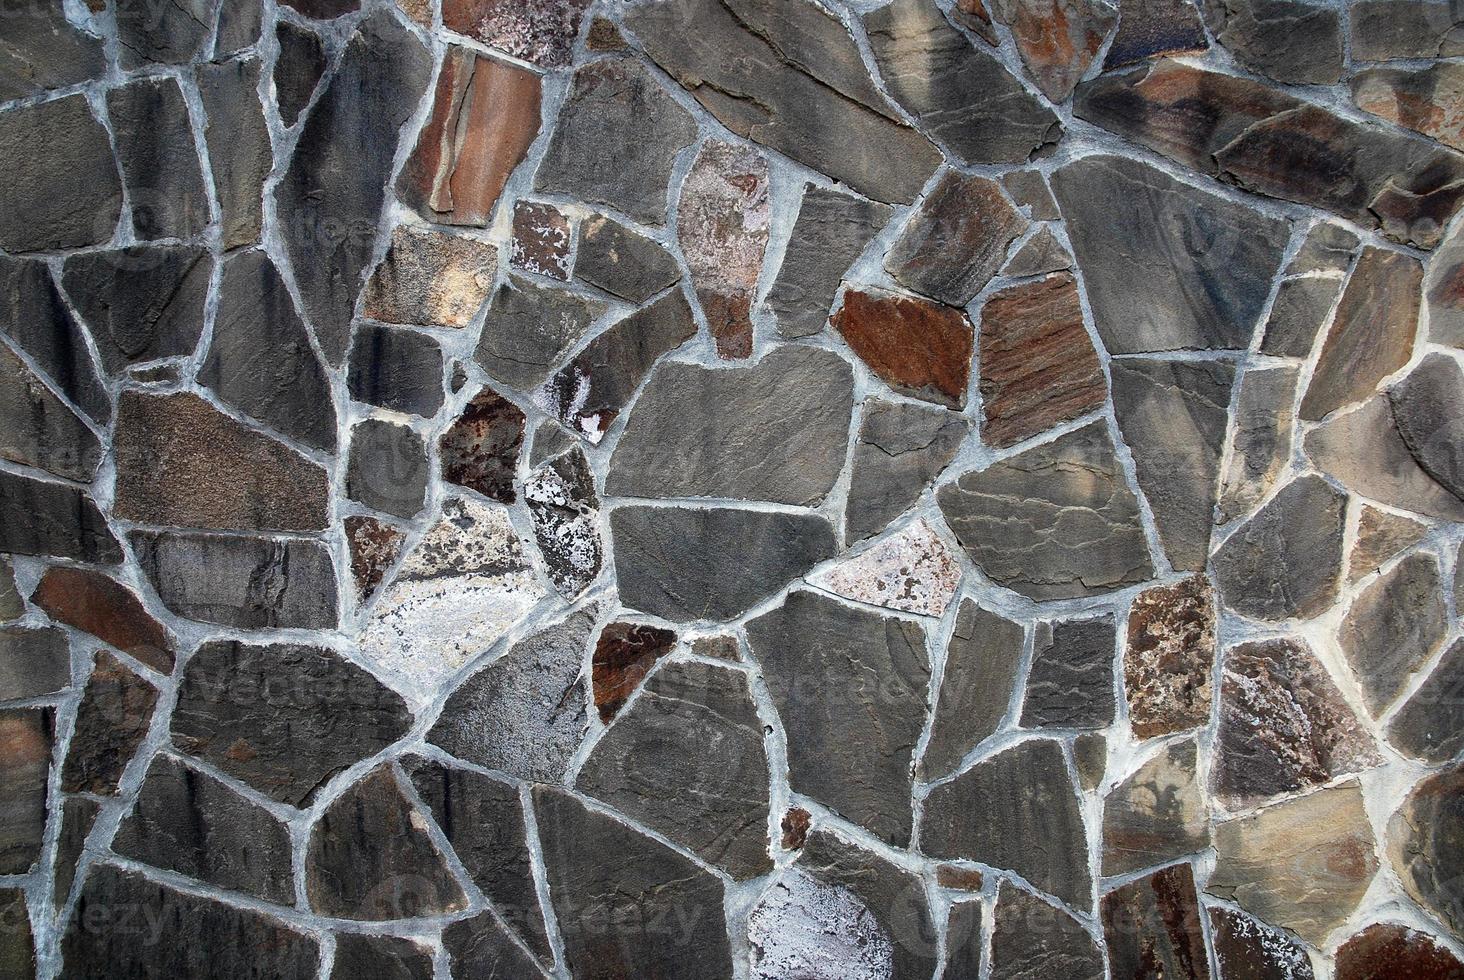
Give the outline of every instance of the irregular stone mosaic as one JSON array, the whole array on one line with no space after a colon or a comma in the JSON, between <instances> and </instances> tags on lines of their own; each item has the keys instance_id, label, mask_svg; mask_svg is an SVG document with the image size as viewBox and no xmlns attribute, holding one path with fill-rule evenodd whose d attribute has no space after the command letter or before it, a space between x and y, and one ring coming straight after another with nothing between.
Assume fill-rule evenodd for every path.
<instances>
[{"instance_id":1,"label":"irregular stone mosaic","mask_svg":"<svg viewBox=\"0 0 1464 980\"><path fill-rule=\"evenodd\" d=\"M878 533L911 506L953 458L966 436L968 424L960 415L945 410L880 399L866 399L851 458L850 487L845 506L844 534L849 544Z\"/></svg>"},{"instance_id":2,"label":"irregular stone mosaic","mask_svg":"<svg viewBox=\"0 0 1464 980\"><path fill-rule=\"evenodd\" d=\"M861 602L928 616L940 617L953 598L959 585L959 567L952 552L924 520L918 521L857 556L807 577L810 583L826 591Z\"/></svg>"},{"instance_id":3,"label":"irregular stone mosaic","mask_svg":"<svg viewBox=\"0 0 1464 980\"><path fill-rule=\"evenodd\" d=\"M919 774L930 779L954 771L968 752L996 730L1007 713L1017 680L1023 651L1024 631L1021 626L966 599L961 605L947 650L942 681L935 705L931 733L919 765Z\"/></svg>"}]
</instances>

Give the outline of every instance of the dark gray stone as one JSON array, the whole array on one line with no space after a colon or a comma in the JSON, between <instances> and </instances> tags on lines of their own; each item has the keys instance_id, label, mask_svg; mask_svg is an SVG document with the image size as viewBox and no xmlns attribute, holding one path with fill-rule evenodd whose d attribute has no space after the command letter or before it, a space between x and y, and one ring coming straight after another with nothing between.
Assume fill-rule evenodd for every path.
<instances>
[{"instance_id":1,"label":"dark gray stone","mask_svg":"<svg viewBox=\"0 0 1464 980\"><path fill-rule=\"evenodd\" d=\"M53 868L54 879L53 904L58 910L66 904L74 882L78 864L84 852L86 840L94 825L102 805L85 797L69 797L61 803L61 826Z\"/></svg>"},{"instance_id":2,"label":"dark gray stone","mask_svg":"<svg viewBox=\"0 0 1464 980\"><path fill-rule=\"evenodd\" d=\"M187 977L199 980L234 980L252 975L280 980L316 980L321 967L317 940L259 912L181 892L151 881L136 873L101 864L90 873L61 942L64 975L79 980L144 980L155 976ZM139 923L145 909L147 928L141 933Z\"/></svg>"},{"instance_id":3,"label":"dark gray stone","mask_svg":"<svg viewBox=\"0 0 1464 980\"><path fill-rule=\"evenodd\" d=\"M680 0L674 3L642 5L629 13L624 23L640 39L650 57L691 92L707 110L734 133L777 150L877 201L907 203L915 198L940 161L939 152L925 138L902 122L872 84L856 45L843 23L821 6L804 1L771 6L754 0Z\"/></svg>"},{"instance_id":4,"label":"dark gray stone","mask_svg":"<svg viewBox=\"0 0 1464 980\"><path fill-rule=\"evenodd\" d=\"M1421 686L1396 713L1388 726L1387 738L1405 755L1432 765L1442 764L1456 757L1464 746L1464 639L1453 644Z\"/></svg>"},{"instance_id":5,"label":"dark gray stone","mask_svg":"<svg viewBox=\"0 0 1464 980\"><path fill-rule=\"evenodd\" d=\"M1111 354L1183 349L1247 349L1290 235L1288 223L1180 182L1150 165L1120 157L1094 154L1057 170L1052 180L1090 299L1098 333ZM1154 255L1165 255L1165 275L1155 275L1150 264Z\"/></svg>"},{"instance_id":6,"label":"dark gray stone","mask_svg":"<svg viewBox=\"0 0 1464 980\"><path fill-rule=\"evenodd\" d=\"M1025 632L1022 626L980 607L968 599L961 604L947 654L929 740L918 767L922 779L936 779L956 770L965 756L981 742L996 731L1009 709L1021 665Z\"/></svg>"},{"instance_id":7,"label":"dark gray stone","mask_svg":"<svg viewBox=\"0 0 1464 980\"><path fill-rule=\"evenodd\" d=\"M574 786L691 851L741 881L772 870L767 829L769 822L769 775L762 726L749 692L747 675L738 669L691 662L667 664L646 681L640 694L599 741L578 774Z\"/></svg>"},{"instance_id":8,"label":"dark gray stone","mask_svg":"<svg viewBox=\"0 0 1464 980\"><path fill-rule=\"evenodd\" d=\"M1264 330L1260 352L1277 356L1306 358L1310 354L1317 336L1328 321L1342 284L1340 279L1327 277L1305 277L1282 280Z\"/></svg>"},{"instance_id":9,"label":"dark gray stone","mask_svg":"<svg viewBox=\"0 0 1464 980\"><path fill-rule=\"evenodd\" d=\"M1107 728L1114 720L1116 708L1113 679L1117 645L1117 628L1112 616L1038 623L1035 630L1033 661L1029 674L1020 725L1029 728Z\"/></svg>"},{"instance_id":10,"label":"dark gray stone","mask_svg":"<svg viewBox=\"0 0 1464 980\"><path fill-rule=\"evenodd\" d=\"M1458 17L1452 5L1431 0L1361 0L1349 6L1350 22L1353 44L1352 57L1359 61L1380 61L1404 58L1430 58L1458 55L1464 47L1456 21Z\"/></svg>"},{"instance_id":11,"label":"dark gray stone","mask_svg":"<svg viewBox=\"0 0 1464 980\"><path fill-rule=\"evenodd\" d=\"M244 537L204 533L133 531L130 540L140 568L165 607L182 617L242 629L294 628L331 629L337 625L336 575L329 550L317 542L295 539Z\"/></svg>"},{"instance_id":12,"label":"dark gray stone","mask_svg":"<svg viewBox=\"0 0 1464 980\"><path fill-rule=\"evenodd\" d=\"M863 415L853 452L850 486L845 506L845 537L849 543L878 533L911 507L954 456L967 435L967 423L956 413L915 404L869 399L864 404Z\"/></svg>"},{"instance_id":13,"label":"dark gray stone","mask_svg":"<svg viewBox=\"0 0 1464 980\"><path fill-rule=\"evenodd\" d=\"M143 0L118 0L115 15L122 68L129 69L152 63L172 65L189 62L199 55L212 30L218 0L185 0L160 6Z\"/></svg>"},{"instance_id":14,"label":"dark gray stone","mask_svg":"<svg viewBox=\"0 0 1464 980\"><path fill-rule=\"evenodd\" d=\"M1281 82L1296 84L1333 84L1342 78L1344 45L1340 12L1332 7L1295 0L1207 0L1207 18L1218 42L1229 50L1243 67Z\"/></svg>"},{"instance_id":15,"label":"dark gray stone","mask_svg":"<svg viewBox=\"0 0 1464 980\"><path fill-rule=\"evenodd\" d=\"M376 510L407 519L415 517L426 504L428 474L427 448L423 438L409 427L379 419L366 419L352 428L346 476L346 494L350 499Z\"/></svg>"},{"instance_id":16,"label":"dark gray stone","mask_svg":"<svg viewBox=\"0 0 1464 980\"><path fill-rule=\"evenodd\" d=\"M576 71L548 149L538 169L535 186L538 191L568 194L589 202L614 207L642 224L661 225L665 219L667 189L676 155L695 140L696 126L691 114L675 102L646 67L636 60L621 59L589 63Z\"/></svg>"},{"instance_id":17,"label":"dark gray stone","mask_svg":"<svg viewBox=\"0 0 1464 980\"><path fill-rule=\"evenodd\" d=\"M600 502L595 490L595 481L585 454L576 447L543 465L524 484L524 495L540 553L552 583L562 595L572 599L590 586L602 570L603 554L599 523Z\"/></svg>"},{"instance_id":18,"label":"dark gray stone","mask_svg":"<svg viewBox=\"0 0 1464 980\"><path fill-rule=\"evenodd\" d=\"M92 113L84 95L76 95L36 105L0 112L0 157L7 161L7 177L0 191L0 248L13 252L63 249L104 243L112 238L121 213L123 198L121 179L108 134Z\"/></svg>"},{"instance_id":19,"label":"dark gray stone","mask_svg":"<svg viewBox=\"0 0 1464 980\"><path fill-rule=\"evenodd\" d=\"M1030 216L1033 220L1044 221L1052 221L1060 219L1062 215L1041 173L1035 170L1020 170L1007 173L1000 179L1003 186L1013 201L1021 207L1028 208Z\"/></svg>"},{"instance_id":20,"label":"dark gray stone","mask_svg":"<svg viewBox=\"0 0 1464 980\"><path fill-rule=\"evenodd\" d=\"M340 933L335 938L335 950L329 980L432 980L434 968L432 950L412 940L387 936Z\"/></svg>"},{"instance_id":21,"label":"dark gray stone","mask_svg":"<svg viewBox=\"0 0 1464 980\"><path fill-rule=\"evenodd\" d=\"M920 837L922 852L941 859L967 859L1016 872L1036 887L1083 911L1092 909L1092 883L1088 868L1088 846L1078 800L1059 741L1031 738L982 761L953 780L935 787L926 799Z\"/></svg>"},{"instance_id":22,"label":"dark gray stone","mask_svg":"<svg viewBox=\"0 0 1464 980\"><path fill-rule=\"evenodd\" d=\"M5 345L0 344L0 417L7 421L0 429L0 458L41 469L62 477L86 483L90 482L101 461L102 447L96 435L81 418Z\"/></svg>"},{"instance_id":23,"label":"dark gray stone","mask_svg":"<svg viewBox=\"0 0 1464 980\"><path fill-rule=\"evenodd\" d=\"M82 792L106 796L117 795L125 771L149 730L159 695L158 690L122 661L106 651L99 651L78 708L61 775L60 788L67 793Z\"/></svg>"},{"instance_id":24,"label":"dark gray stone","mask_svg":"<svg viewBox=\"0 0 1464 980\"><path fill-rule=\"evenodd\" d=\"M563 289L541 286L529 280L511 276L495 292L484 321L475 359L493 379L521 390L527 390L541 383L567 350L576 344L606 306ZM583 239L576 269L582 273L584 265Z\"/></svg>"},{"instance_id":25,"label":"dark gray stone","mask_svg":"<svg viewBox=\"0 0 1464 980\"><path fill-rule=\"evenodd\" d=\"M108 91L106 102L126 189L135 234L142 240L169 238L189 239L201 233L210 221L209 203L203 183L191 122L180 86L175 78L145 78Z\"/></svg>"},{"instance_id":26,"label":"dark gray stone","mask_svg":"<svg viewBox=\"0 0 1464 980\"><path fill-rule=\"evenodd\" d=\"M363 20L346 45L333 76L303 126L291 164L274 191L281 232L308 320L329 363L339 365L347 346L351 321L364 274L375 257L378 218L396 153L399 130L416 109L431 76L432 57L411 32L382 9Z\"/></svg>"},{"instance_id":27,"label":"dark gray stone","mask_svg":"<svg viewBox=\"0 0 1464 980\"><path fill-rule=\"evenodd\" d=\"M1310 959L1304 946L1282 931L1268 927L1257 919L1237 910L1213 906L1208 909L1211 940L1221 980L1315 980Z\"/></svg>"},{"instance_id":28,"label":"dark gray stone","mask_svg":"<svg viewBox=\"0 0 1464 980\"><path fill-rule=\"evenodd\" d=\"M983 904L979 900L957 901L951 905L946 924L946 973L954 977L979 977L985 954L986 937L983 925L984 913Z\"/></svg>"},{"instance_id":29,"label":"dark gray stone","mask_svg":"<svg viewBox=\"0 0 1464 980\"><path fill-rule=\"evenodd\" d=\"M816 507L830 491L844 466L853 398L853 370L846 361L831 352L806 347L785 347L771 352L753 367L713 368L674 362L658 366L637 400L610 463L606 494L645 497L706 497L748 499Z\"/></svg>"},{"instance_id":30,"label":"dark gray stone","mask_svg":"<svg viewBox=\"0 0 1464 980\"><path fill-rule=\"evenodd\" d=\"M93 361L81 327L62 297L46 264L41 261L0 257L0 330L37 364L39 369L64 396L94 420L104 424L111 419L112 406Z\"/></svg>"},{"instance_id":31,"label":"dark gray stone","mask_svg":"<svg viewBox=\"0 0 1464 980\"><path fill-rule=\"evenodd\" d=\"M776 314L779 334L788 340L818 334L825 328L838 286L845 273L887 221L892 211L888 206L811 184L805 183L797 218L787 243L777 276L766 298L767 306Z\"/></svg>"},{"instance_id":32,"label":"dark gray stone","mask_svg":"<svg viewBox=\"0 0 1464 980\"><path fill-rule=\"evenodd\" d=\"M1186 362L1124 358L1110 362L1114 411L1120 430L1134 457L1137 480L1150 506L1161 543L1173 568L1186 571L1202 570L1206 564L1218 495L1221 458L1224 454L1235 368L1229 361Z\"/></svg>"},{"instance_id":33,"label":"dark gray stone","mask_svg":"<svg viewBox=\"0 0 1464 980\"><path fill-rule=\"evenodd\" d=\"M225 261L209 351L198 375L198 382L214 391L220 400L279 432L309 446L332 453L336 450L336 417L331 396L330 383L284 283L269 256L260 249L235 254Z\"/></svg>"},{"instance_id":34,"label":"dark gray stone","mask_svg":"<svg viewBox=\"0 0 1464 980\"><path fill-rule=\"evenodd\" d=\"M964 476L938 489L937 500L946 520L975 563L998 584L1039 600L1099 594L1148 580L1154 574L1135 496L1128 486L1103 422L1097 422Z\"/></svg>"},{"instance_id":35,"label":"dark gray stone","mask_svg":"<svg viewBox=\"0 0 1464 980\"><path fill-rule=\"evenodd\" d=\"M988 178L964 175L950 171L927 193L889 249L883 267L904 286L952 306L962 307L969 303L1004 264L1010 244L1025 231L1029 223L1012 205L996 182Z\"/></svg>"},{"instance_id":36,"label":"dark gray stone","mask_svg":"<svg viewBox=\"0 0 1464 980\"><path fill-rule=\"evenodd\" d=\"M65 689L71 682L71 666L67 636L61 629L53 627L37 628L15 626L0 628L0 701L18 700L49 695Z\"/></svg>"},{"instance_id":37,"label":"dark gray stone","mask_svg":"<svg viewBox=\"0 0 1464 980\"><path fill-rule=\"evenodd\" d=\"M1210 840L1208 814L1197 778L1197 747L1194 740L1169 744L1109 793L1104 804L1101 873L1105 876L1122 875L1153 867L1208 848Z\"/></svg>"},{"instance_id":38,"label":"dark gray stone","mask_svg":"<svg viewBox=\"0 0 1464 980\"><path fill-rule=\"evenodd\" d=\"M781 606L749 622L746 632L786 731L791 790L810 796L898 848L908 845L911 833L911 767L913 751L920 736L930 677L924 634L917 624L852 607L808 590L793 591Z\"/></svg>"},{"instance_id":39,"label":"dark gray stone","mask_svg":"<svg viewBox=\"0 0 1464 980\"><path fill-rule=\"evenodd\" d=\"M529 461L530 466L537 468L543 463L556 457L577 446L578 442L573 434L554 421L544 421L534 430Z\"/></svg>"},{"instance_id":40,"label":"dark gray stone","mask_svg":"<svg viewBox=\"0 0 1464 980\"><path fill-rule=\"evenodd\" d=\"M681 280L683 271L663 245L632 230L614 219L601 215L582 221L573 272L577 278L632 303L642 303Z\"/></svg>"},{"instance_id":41,"label":"dark gray stone","mask_svg":"<svg viewBox=\"0 0 1464 980\"><path fill-rule=\"evenodd\" d=\"M1072 744L1074 767L1077 773L1080 787L1084 790L1092 791L1100 786L1106 774L1108 758L1108 740L1105 734L1098 732L1086 732L1075 737Z\"/></svg>"},{"instance_id":42,"label":"dark gray stone","mask_svg":"<svg viewBox=\"0 0 1464 980\"><path fill-rule=\"evenodd\" d=\"M5 38L0 43L0 102L28 97L46 90L70 86L102 75L106 64L102 39L78 28L69 22L63 5L19 3L6 8Z\"/></svg>"},{"instance_id":43,"label":"dark gray stone","mask_svg":"<svg viewBox=\"0 0 1464 980\"><path fill-rule=\"evenodd\" d=\"M116 564L124 560L120 544L110 529L105 518L90 496L73 486L0 472L0 552L27 555L45 555L102 564Z\"/></svg>"},{"instance_id":44,"label":"dark gray stone","mask_svg":"<svg viewBox=\"0 0 1464 980\"><path fill-rule=\"evenodd\" d=\"M1046 144L1061 136L1061 125L1055 113L1032 94L992 55L976 48L942 16L939 8L928 0L897 0L863 18L875 62L892 95L931 135L950 148L963 163L1021 163ZM893 148L875 144L878 152L895 152Z\"/></svg>"},{"instance_id":45,"label":"dark gray stone","mask_svg":"<svg viewBox=\"0 0 1464 980\"><path fill-rule=\"evenodd\" d=\"M1464 501L1464 374L1453 357L1439 353L1431 353L1404 379L1388 391L1388 398L1398 432L1419 466L1442 487Z\"/></svg>"},{"instance_id":46,"label":"dark gray stone","mask_svg":"<svg viewBox=\"0 0 1464 980\"><path fill-rule=\"evenodd\" d=\"M260 40L263 17L263 0L219 0L219 6L213 55L215 60L220 60L256 44Z\"/></svg>"},{"instance_id":47,"label":"dark gray stone","mask_svg":"<svg viewBox=\"0 0 1464 980\"><path fill-rule=\"evenodd\" d=\"M1456 937L1464 930L1464 766L1456 765L1428 777L1418 783L1390 822L1388 830L1388 856L1407 893L1427 911L1438 917Z\"/></svg>"},{"instance_id":48,"label":"dark gray stone","mask_svg":"<svg viewBox=\"0 0 1464 980\"><path fill-rule=\"evenodd\" d=\"M476 916L456 922L442 931L442 944L448 954L452 980L472 980L482 977L540 978L545 976L529 955L517 945L491 912L483 912Z\"/></svg>"},{"instance_id":49,"label":"dark gray stone","mask_svg":"<svg viewBox=\"0 0 1464 980\"><path fill-rule=\"evenodd\" d=\"M0 874L26 874L35 866L40 856L46 827L50 772L55 726L55 708L0 708L0 774L7 790L0 798Z\"/></svg>"},{"instance_id":50,"label":"dark gray stone","mask_svg":"<svg viewBox=\"0 0 1464 980\"><path fill-rule=\"evenodd\" d=\"M1407 686L1410 678L1438 649L1448 632L1447 613L1443 597L1440 571L1436 560L1428 554L1415 554L1403 559L1354 599L1338 631L1339 644L1361 688L1364 702L1375 717L1380 716Z\"/></svg>"},{"instance_id":51,"label":"dark gray stone","mask_svg":"<svg viewBox=\"0 0 1464 980\"><path fill-rule=\"evenodd\" d=\"M1072 915L1003 880L998 889L991 943L991 980L1103 980L1106 974L1103 956L1092 937Z\"/></svg>"},{"instance_id":52,"label":"dark gray stone","mask_svg":"<svg viewBox=\"0 0 1464 980\"><path fill-rule=\"evenodd\" d=\"M1287 268L1287 273L1293 275L1327 271L1344 272L1351 264L1360 242L1354 233L1338 225L1320 222L1310 229L1302 246Z\"/></svg>"},{"instance_id":53,"label":"dark gray stone","mask_svg":"<svg viewBox=\"0 0 1464 980\"><path fill-rule=\"evenodd\" d=\"M272 77L276 93L276 101L282 122L288 127L292 127L308 103L328 65L328 57L320 38L315 32L282 19L276 26L276 34L279 50Z\"/></svg>"},{"instance_id":54,"label":"dark gray stone","mask_svg":"<svg viewBox=\"0 0 1464 980\"><path fill-rule=\"evenodd\" d=\"M730 620L774 593L818 563L833 556L837 550L832 529L825 519L811 514L794 514L726 508L698 508L621 506L611 513L614 558L621 599L627 606L680 623L699 619Z\"/></svg>"},{"instance_id":55,"label":"dark gray stone","mask_svg":"<svg viewBox=\"0 0 1464 980\"><path fill-rule=\"evenodd\" d=\"M1105 71L1144 60L1156 55L1192 51L1202 51L1208 48L1209 42L1194 3L1190 0L1118 0L1119 26L1109 47L1103 66Z\"/></svg>"},{"instance_id":56,"label":"dark gray stone","mask_svg":"<svg viewBox=\"0 0 1464 980\"><path fill-rule=\"evenodd\" d=\"M1300 370L1292 366L1248 370L1242 375L1233 413L1235 422L1229 459L1223 471L1216 524L1225 524L1245 515L1267 497L1292 459L1295 414L1293 409Z\"/></svg>"},{"instance_id":57,"label":"dark gray stone","mask_svg":"<svg viewBox=\"0 0 1464 980\"><path fill-rule=\"evenodd\" d=\"M263 216L263 186L273 167L272 143L257 90L262 66L256 57L198 66L195 74L206 116L205 136L215 190L220 205L222 245L228 249L260 241Z\"/></svg>"},{"instance_id":58,"label":"dark gray stone","mask_svg":"<svg viewBox=\"0 0 1464 980\"><path fill-rule=\"evenodd\" d=\"M724 888L720 880L677 852L638 833L607 815L591 810L562 790L536 785L533 797L548 883L563 940L566 967L573 976L599 980L621 977L674 977L680 980L730 980L733 971L723 909Z\"/></svg>"},{"instance_id":59,"label":"dark gray stone","mask_svg":"<svg viewBox=\"0 0 1464 980\"><path fill-rule=\"evenodd\" d=\"M328 649L282 644L256 646L221 640L203 644L185 666L172 719L172 739L179 750L198 757L281 803L303 806L323 783L349 766L384 749L405 734L412 721L403 699L374 678L371 674Z\"/></svg>"},{"instance_id":60,"label":"dark gray stone","mask_svg":"<svg viewBox=\"0 0 1464 980\"><path fill-rule=\"evenodd\" d=\"M214 264L207 251L198 246L133 246L116 251L90 253L67 258L62 284L93 337L104 371L115 376L131 365L171 356L192 354L203 329L205 301Z\"/></svg>"},{"instance_id":61,"label":"dark gray stone","mask_svg":"<svg viewBox=\"0 0 1464 980\"><path fill-rule=\"evenodd\" d=\"M1346 496L1318 476L1310 475L1293 480L1216 549L1212 566L1224 605L1243 615L1267 621L1316 616L1331 604L1340 582Z\"/></svg>"},{"instance_id":62,"label":"dark gray stone","mask_svg":"<svg viewBox=\"0 0 1464 980\"><path fill-rule=\"evenodd\" d=\"M405 328L366 323L358 326L351 352L347 381L352 399L398 412L429 417L436 413L444 401L444 371L442 350L437 340L427 334Z\"/></svg>"},{"instance_id":63,"label":"dark gray stone","mask_svg":"<svg viewBox=\"0 0 1464 980\"><path fill-rule=\"evenodd\" d=\"M111 848L118 854L222 888L286 906L295 904L290 831L264 808L247 799L221 781L166 755L154 758L132 810L119 827Z\"/></svg>"}]
</instances>

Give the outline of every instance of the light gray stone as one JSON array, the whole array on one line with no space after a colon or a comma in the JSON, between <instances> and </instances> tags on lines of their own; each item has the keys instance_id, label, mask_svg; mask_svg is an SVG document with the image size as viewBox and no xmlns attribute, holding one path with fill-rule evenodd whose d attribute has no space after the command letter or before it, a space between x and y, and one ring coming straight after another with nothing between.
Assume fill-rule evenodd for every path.
<instances>
[{"instance_id":1,"label":"light gray stone","mask_svg":"<svg viewBox=\"0 0 1464 980\"><path fill-rule=\"evenodd\" d=\"M1431 765L1443 764L1456 757L1464 746L1464 639L1452 645L1415 693L1411 695L1390 721L1387 732L1388 739L1405 755Z\"/></svg>"},{"instance_id":2,"label":"light gray stone","mask_svg":"<svg viewBox=\"0 0 1464 980\"><path fill-rule=\"evenodd\" d=\"M600 502L595 490L595 479L584 453L576 447L543 464L524 484L524 496L541 556L556 590L571 600L588 588L599 575L603 564L603 547L600 531Z\"/></svg>"}]
</instances>

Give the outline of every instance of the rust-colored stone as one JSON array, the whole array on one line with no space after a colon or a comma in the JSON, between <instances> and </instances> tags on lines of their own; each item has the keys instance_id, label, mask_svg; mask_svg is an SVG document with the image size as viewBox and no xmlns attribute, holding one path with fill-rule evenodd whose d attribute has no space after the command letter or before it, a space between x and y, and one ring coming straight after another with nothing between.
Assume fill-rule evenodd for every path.
<instances>
[{"instance_id":1,"label":"rust-colored stone","mask_svg":"<svg viewBox=\"0 0 1464 980\"><path fill-rule=\"evenodd\" d=\"M963 311L918 298L850 290L832 322L849 345L874 372L896 390L915 397L956 408L964 407L973 346L973 327Z\"/></svg>"},{"instance_id":2,"label":"rust-colored stone","mask_svg":"<svg viewBox=\"0 0 1464 980\"><path fill-rule=\"evenodd\" d=\"M951 9L950 14L952 20L976 34L989 44L999 45L1000 41L993 24L991 16L982 0L956 0Z\"/></svg>"},{"instance_id":3,"label":"rust-colored stone","mask_svg":"<svg viewBox=\"0 0 1464 980\"><path fill-rule=\"evenodd\" d=\"M399 181L398 194L427 219L440 224L485 226L508 178L539 132L541 81L535 73L476 53L459 46L448 51L437 83L433 109Z\"/></svg>"},{"instance_id":4,"label":"rust-colored stone","mask_svg":"<svg viewBox=\"0 0 1464 980\"><path fill-rule=\"evenodd\" d=\"M974 892L982 890L984 883L984 876L980 870L967 868L956 865L941 865L936 870L937 884L944 888Z\"/></svg>"},{"instance_id":5,"label":"rust-colored stone","mask_svg":"<svg viewBox=\"0 0 1464 980\"><path fill-rule=\"evenodd\" d=\"M1372 68L1359 73L1351 81L1353 97L1358 107L1404 127L1426 134L1456 149L1464 149L1464 66L1457 63L1437 63L1423 69Z\"/></svg>"},{"instance_id":6,"label":"rust-colored stone","mask_svg":"<svg viewBox=\"0 0 1464 980\"><path fill-rule=\"evenodd\" d=\"M1008 446L1103 407L1107 389L1099 358L1085 327L1075 279L1066 272L1032 283L1012 287L991 296L980 315L980 389L983 401L982 439L993 446Z\"/></svg>"},{"instance_id":7,"label":"rust-colored stone","mask_svg":"<svg viewBox=\"0 0 1464 980\"><path fill-rule=\"evenodd\" d=\"M1203 725L1209 721L1212 700L1211 675L1215 653L1215 603L1212 589L1206 576L1195 575L1173 585L1150 588L1137 596L1130 610L1124 662L1125 685L1132 728L1137 738L1150 738Z\"/></svg>"},{"instance_id":8,"label":"rust-colored stone","mask_svg":"<svg viewBox=\"0 0 1464 980\"><path fill-rule=\"evenodd\" d=\"M567 282L570 275L570 255L573 238L569 218L554 205L540 202L520 201L515 205L512 224L511 262L515 267L537 274Z\"/></svg>"},{"instance_id":9,"label":"rust-colored stone","mask_svg":"<svg viewBox=\"0 0 1464 980\"><path fill-rule=\"evenodd\" d=\"M1101 913L1112 976L1126 980L1209 980L1210 974L1202 917L1190 864L1185 863L1168 866L1148 876L1121 886L1102 897Z\"/></svg>"},{"instance_id":10,"label":"rust-colored stone","mask_svg":"<svg viewBox=\"0 0 1464 980\"><path fill-rule=\"evenodd\" d=\"M511 504L516 498L514 479L525 433L525 417L522 411L491 388L486 387L465 406L462 413L440 439L439 448L443 478L449 482L475 490L492 499Z\"/></svg>"},{"instance_id":11,"label":"rust-colored stone","mask_svg":"<svg viewBox=\"0 0 1464 980\"><path fill-rule=\"evenodd\" d=\"M40 857L46 827L50 763L54 733L55 708L0 708L0 784L5 787L0 796L0 874L26 874Z\"/></svg>"},{"instance_id":12,"label":"rust-colored stone","mask_svg":"<svg viewBox=\"0 0 1464 980\"><path fill-rule=\"evenodd\" d=\"M993 0L992 7L996 17L1011 28L1020 55L1029 76L1048 99L1058 103L1066 100L1102 46L1107 35L1118 20L1117 10L1103 0Z\"/></svg>"},{"instance_id":13,"label":"rust-colored stone","mask_svg":"<svg viewBox=\"0 0 1464 980\"><path fill-rule=\"evenodd\" d=\"M801 849L805 844L811 823L811 813L805 809L799 807L789 808L781 820L782 836L782 847L786 850L794 850Z\"/></svg>"},{"instance_id":14,"label":"rust-colored stone","mask_svg":"<svg viewBox=\"0 0 1464 980\"><path fill-rule=\"evenodd\" d=\"M1392 980L1397 977L1412 980L1464 980L1464 965L1449 950L1427 934L1400 925L1379 923L1370 926L1348 940L1336 953L1336 980Z\"/></svg>"},{"instance_id":15,"label":"rust-colored stone","mask_svg":"<svg viewBox=\"0 0 1464 980\"><path fill-rule=\"evenodd\" d=\"M163 673L171 673L175 660L172 642L164 627L150 615L133 592L109 576L86 569L59 566L48 569L30 599L54 620L87 632L133 657L144 664Z\"/></svg>"},{"instance_id":16,"label":"rust-colored stone","mask_svg":"<svg viewBox=\"0 0 1464 980\"><path fill-rule=\"evenodd\" d=\"M672 631L635 623L617 622L606 625L598 638L592 660L592 680L593 698L602 721L608 723L633 694L657 660L669 653L676 644L677 636Z\"/></svg>"},{"instance_id":17,"label":"rust-colored stone","mask_svg":"<svg viewBox=\"0 0 1464 980\"><path fill-rule=\"evenodd\" d=\"M351 567L358 602L364 602L373 594L390 568L400 555L406 536L404 532L378 519L367 516L350 516L345 519L344 525L351 562Z\"/></svg>"}]
</instances>

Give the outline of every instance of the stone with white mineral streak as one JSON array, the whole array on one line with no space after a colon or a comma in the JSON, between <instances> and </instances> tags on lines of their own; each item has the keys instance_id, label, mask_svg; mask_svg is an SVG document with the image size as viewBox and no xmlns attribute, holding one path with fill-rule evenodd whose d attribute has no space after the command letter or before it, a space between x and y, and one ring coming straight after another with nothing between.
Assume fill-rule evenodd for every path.
<instances>
[{"instance_id":1,"label":"stone with white mineral streak","mask_svg":"<svg viewBox=\"0 0 1464 980\"><path fill-rule=\"evenodd\" d=\"M808 577L811 584L849 599L923 615L940 617L956 593L960 579L960 570L954 555L925 520L921 519L859 555Z\"/></svg>"},{"instance_id":2,"label":"stone with white mineral streak","mask_svg":"<svg viewBox=\"0 0 1464 980\"><path fill-rule=\"evenodd\" d=\"M867 907L848 888L822 883L793 867L776 880L749 916L748 935L753 980L780 980L794 976L811 980L885 980L893 969L892 942Z\"/></svg>"}]
</instances>

